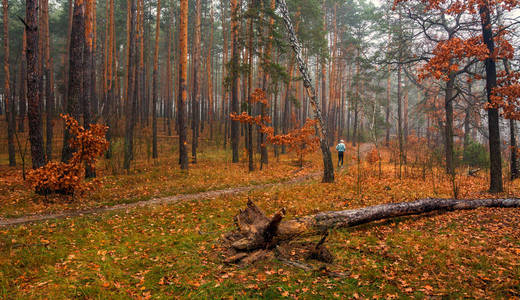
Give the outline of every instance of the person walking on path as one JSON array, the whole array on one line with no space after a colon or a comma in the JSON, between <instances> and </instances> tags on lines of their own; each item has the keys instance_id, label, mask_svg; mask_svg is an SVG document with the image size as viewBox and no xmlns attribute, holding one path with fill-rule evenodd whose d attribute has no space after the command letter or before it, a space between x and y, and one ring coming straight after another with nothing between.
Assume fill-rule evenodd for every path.
<instances>
[{"instance_id":1,"label":"person walking on path","mask_svg":"<svg viewBox=\"0 0 520 300\"><path fill-rule=\"evenodd\" d=\"M338 167L343 166L344 154L346 147L343 140L340 140L339 144L336 147L337 152L338 150Z\"/></svg>"}]
</instances>

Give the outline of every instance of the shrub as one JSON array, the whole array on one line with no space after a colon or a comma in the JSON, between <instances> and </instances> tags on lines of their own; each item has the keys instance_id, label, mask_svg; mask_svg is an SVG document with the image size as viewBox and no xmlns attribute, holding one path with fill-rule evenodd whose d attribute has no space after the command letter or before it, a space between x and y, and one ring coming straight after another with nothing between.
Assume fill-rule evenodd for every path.
<instances>
[{"instance_id":1,"label":"shrub","mask_svg":"<svg viewBox=\"0 0 520 300\"><path fill-rule=\"evenodd\" d=\"M380 158L379 151L375 148L374 148L370 151L369 151L366 157L366 161L371 164L374 164L380 160Z\"/></svg>"},{"instance_id":2,"label":"shrub","mask_svg":"<svg viewBox=\"0 0 520 300\"><path fill-rule=\"evenodd\" d=\"M29 172L27 176L27 181L34 189L36 193L44 195L55 193L71 195L76 192L85 190L87 187L82 181L82 176L86 163L94 170L96 161L108 149L108 143L105 138L106 131L108 127L98 124L92 124L88 130L79 125L78 121L67 115L61 115L73 137L69 142L71 146L75 151L72 158L68 163L60 162L49 162L44 166Z\"/></svg>"},{"instance_id":3,"label":"shrub","mask_svg":"<svg viewBox=\"0 0 520 300\"><path fill-rule=\"evenodd\" d=\"M475 141L471 140L465 145L463 152L463 163L469 166L474 167L487 168L489 165L489 155L485 146Z\"/></svg>"}]
</instances>

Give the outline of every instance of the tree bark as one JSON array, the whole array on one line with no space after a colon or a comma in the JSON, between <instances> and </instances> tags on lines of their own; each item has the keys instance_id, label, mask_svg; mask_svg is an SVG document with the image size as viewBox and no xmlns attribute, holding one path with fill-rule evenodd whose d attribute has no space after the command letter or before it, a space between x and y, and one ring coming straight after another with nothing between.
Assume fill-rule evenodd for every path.
<instances>
[{"instance_id":1,"label":"tree bark","mask_svg":"<svg viewBox=\"0 0 520 300\"><path fill-rule=\"evenodd\" d=\"M385 117L385 146L389 148L390 142L390 130L391 126L390 122L390 118L391 88L391 67L389 64L388 69L387 81L386 92L386 96Z\"/></svg>"},{"instance_id":2,"label":"tree bark","mask_svg":"<svg viewBox=\"0 0 520 300\"><path fill-rule=\"evenodd\" d=\"M282 221L285 212L285 208L274 214L272 218L267 218L262 210L249 200L245 209L241 210L234 218L237 229L228 233L225 237L234 250L240 252L248 252L260 249L272 249L282 242L304 236L321 235L329 229L346 228L381 220L397 217L424 214L437 211L446 211L469 210L485 207L490 208L520 208L520 199L477 199L473 200L439 199L428 198L411 202L391 203L349 210L320 212L316 214L290 220Z\"/></svg>"},{"instance_id":3,"label":"tree bark","mask_svg":"<svg viewBox=\"0 0 520 300\"><path fill-rule=\"evenodd\" d=\"M84 31L85 26L84 22L85 6L84 1L78 0L74 1L73 15L69 56L69 79L67 91L68 91L66 106L66 112L76 120L80 121L80 103L82 102L83 74L83 69ZM71 132L65 126L62 153L62 162L68 162L72 157L73 153L73 149L70 145L69 141L73 137Z\"/></svg>"},{"instance_id":4,"label":"tree bark","mask_svg":"<svg viewBox=\"0 0 520 300\"><path fill-rule=\"evenodd\" d=\"M9 53L9 30L8 26L9 16L8 17L9 9L8 0L2 0L3 16L3 28L4 50L4 96L6 107L6 115L8 139L8 146L9 166L16 166L16 157L14 141L14 134L16 129L15 116L15 111L14 98L11 94L10 83Z\"/></svg>"},{"instance_id":5,"label":"tree bark","mask_svg":"<svg viewBox=\"0 0 520 300\"><path fill-rule=\"evenodd\" d=\"M106 138L109 143L109 147L105 155L107 159L112 157L112 142L111 142L114 129L113 127L116 109L115 100L115 94L117 82L114 78L114 75L117 78L117 72L114 74L115 58L116 54L115 51L115 35L114 12L114 0L109 0L108 9L108 36L107 63L107 89L108 89L105 103L104 114L105 121L108 127Z\"/></svg>"},{"instance_id":6,"label":"tree bark","mask_svg":"<svg viewBox=\"0 0 520 300\"><path fill-rule=\"evenodd\" d=\"M127 88L126 123L124 147L124 161L123 166L125 170L129 170L131 162L133 158L134 151L133 150L134 130L136 121L137 110L136 85L137 78L136 77L136 71L138 66L135 64L136 58L136 44L135 39L136 15L136 0L131 0L130 16L129 25L128 56L127 76L128 82Z\"/></svg>"},{"instance_id":7,"label":"tree bark","mask_svg":"<svg viewBox=\"0 0 520 300\"><path fill-rule=\"evenodd\" d=\"M53 129L54 109L55 102L54 95L54 88L53 67L52 58L50 54L50 40L49 23L48 4L48 0L42 0L42 15L44 19L42 21L44 29L44 39L45 37L44 46L44 51L45 63L44 67L45 85L46 107L46 156L48 160L52 160Z\"/></svg>"},{"instance_id":8,"label":"tree bark","mask_svg":"<svg viewBox=\"0 0 520 300\"><path fill-rule=\"evenodd\" d=\"M271 55L272 49L274 17L270 17L268 30L269 38L264 55L265 59L264 64L269 65L272 60ZM261 155L261 160L260 169L262 170L264 165L268 165L268 153L266 143L266 135L259 130L260 149ZM270 99L270 93L268 92L269 80L269 74L267 70L263 71L262 89L265 91L267 99ZM261 117L264 118L267 112L266 111L267 105L261 102ZM270 0L270 7L273 12L276 6L275 0Z\"/></svg>"},{"instance_id":9,"label":"tree bark","mask_svg":"<svg viewBox=\"0 0 520 300\"><path fill-rule=\"evenodd\" d=\"M178 113L179 141L179 160L181 169L186 170L188 169L188 159L186 146L187 140L186 102L187 94L187 76L188 36L187 38L188 30L188 0L181 0L180 5L180 16L179 39L180 56L179 57L179 82L178 105L177 111Z\"/></svg>"},{"instance_id":10,"label":"tree bark","mask_svg":"<svg viewBox=\"0 0 520 300\"><path fill-rule=\"evenodd\" d=\"M510 133L510 137L511 157L510 167L511 169L511 180L517 179L520 176L518 168L518 160L517 155L518 147L517 147L515 122L514 118L509 120Z\"/></svg>"},{"instance_id":11,"label":"tree bark","mask_svg":"<svg viewBox=\"0 0 520 300\"><path fill-rule=\"evenodd\" d=\"M455 79L454 75L450 73L449 78L446 84L445 96L444 103L446 116L445 131L445 140L446 170L447 174L451 175L455 175L454 156L453 128L453 103L454 99L453 94Z\"/></svg>"},{"instance_id":12,"label":"tree bark","mask_svg":"<svg viewBox=\"0 0 520 300\"><path fill-rule=\"evenodd\" d=\"M200 110L201 104L200 97L201 57L201 0L196 0L194 37L193 42L193 69L192 67L193 72L191 75L193 76L192 97L192 146L191 150L192 154L192 163L197 163L197 152L199 132L200 122Z\"/></svg>"},{"instance_id":13,"label":"tree bark","mask_svg":"<svg viewBox=\"0 0 520 300\"><path fill-rule=\"evenodd\" d=\"M231 0L231 41L232 45L231 54L231 112L237 114L239 113L238 90L238 65L239 61L238 38L238 7L237 0ZM231 122L231 134L232 156L232 163L238 163L239 159L239 121L233 120Z\"/></svg>"},{"instance_id":14,"label":"tree bark","mask_svg":"<svg viewBox=\"0 0 520 300\"><path fill-rule=\"evenodd\" d=\"M502 168L501 162L500 141L499 114L497 108L489 107L488 112L489 148L490 152L490 193L498 193L503 191ZM492 56L494 52L494 42L492 29L491 18L489 7L489 2L486 0L479 4L480 6L479 10L480 12L483 38L484 43L488 49L491 56L485 59L486 81L486 87L488 104L493 105L493 89L497 86L496 77L496 65L495 60Z\"/></svg>"},{"instance_id":15,"label":"tree bark","mask_svg":"<svg viewBox=\"0 0 520 300\"><path fill-rule=\"evenodd\" d=\"M38 68L38 41L39 37L38 20L38 5L37 0L26 0L26 17L27 47L26 55L27 63L27 89L29 108L28 112L29 126L29 136L31 147L32 166L35 169L40 167L46 164L44 150L42 128L41 102L39 91L39 87L38 83L40 79Z\"/></svg>"},{"instance_id":16,"label":"tree bark","mask_svg":"<svg viewBox=\"0 0 520 300\"><path fill-rule=\"evenodd\" d=\"M248 72L247 87L247 91L248 107L247 111L250 116L253 116L252 111L253 105L251 97L252 91L252 84L253 76L252 78L253 66L252 68L253 60L253 37L254 33L253 28L253 21L250 17L248 21L249 22L248 37L248 66L249 70ZM248 122L247 126L248 146L248 168L249 172L254 171L253 148L252 124ZM255 0L249 0L249 10L253 9L255 5Z\"/></svg>"},{"instance_id":17,"label":"tree bark","mask_svg":"<svg viewBox=\"0 0 520 300\"><path fill-rule=\"evenodd\" d=\"M20 79L19 90L20 88L19 95L19 115L18 132L25 132L25 119L27 107L27 74L26 69L27 65L26 54L27 45L26 40L27 42L26 35L26 29L24 29L22 40L22 58L20 62Z\"/></svg>"},{"instance_id":18,"label":"tree bark","mask_svg":"<svg viewBox=\"0 0 520 300\"><path fill-rule=\"evenodd\" d=\"M511 155L510 168L510 175L511 181L520 177L520 173L518 168L518 164L517 151L518 151L516 137L516 131L515 120L513 119L509 119L510 141L510 151ZM509 76L510 72L510 67L509 63L507 59L503 61L504 69Z\"/></svg>"},{"instance_id":19,"label":"tree bark","mask_svg":"<svg viewBox=\"0 0 520 300\"><path fill-rule=\"evenodd\" d=\"M228 37L226 23L226 8L225 1L221 0L222 13L221 15L223 43L223 50L222 63L221 78L224 79L227 75L226 66L228 62ZM220 123L224 122L224 133L223 148L226 149L228 136L227 134L228 132L229 117L227 113L226 114L229 100L228 93L227 89L223 83L221 85L221 106Z\"/></svg>"},{"instance_id":20,"label":"tree bark","mask_svg":"<svg viewBox=\"0 0 520 300\"><path fill-rule=\"evenodd\" d=\"M322 182L334 182L334 173L330 149L327 144L326 138L327 136L327 129L324 127L325 123L323 119L319 101L317 97L309 74L307 65L303 62L301 50L302 48L294 30L289 14L285 0L276 0L286 28L288 32L291 46L295 54L299 69L302 75L304 84L312 106L314 111L314 118L318 120L317 127L317 134L320 142L320 146L322 153L324 172Z\"/></svg>"},{"instance_id":21,"label":"tree bark","mask_svg":"<svg viewBox=\"0 0 520 300\"><path fill-rule=\"evenodd\" d=\"M92 88L95 80L92 74L95 70L95 66L93 63L94 39L95 21L94 16L95 4L95 0L85 0L85 25L84 40L85 38L82 67L83 65L83 82L81 102L83 117L83 128L88 129L92 121L92 107L93 105L92 100L96 91ZM86 164L85 167L85 178L91 178L95 177L95 171L90 165Z\"/></svg>"},{"instance_id":22,"label":"tree bark","mask_svg":"<svg viewBox=\"0 0 520 300\"><path fill-rule=\"evenodd\" d=\"M157 135L157 106L158 90L157 92L158 84L157 80L158 74L159 41L160 33L160 20L161 6L161 2L162 1L158 0L157 5L157 11L155 33L155 39L154 58L152 86L152 148L152 156L154 159L158 158Z\"/></svg>"}]
</instances>

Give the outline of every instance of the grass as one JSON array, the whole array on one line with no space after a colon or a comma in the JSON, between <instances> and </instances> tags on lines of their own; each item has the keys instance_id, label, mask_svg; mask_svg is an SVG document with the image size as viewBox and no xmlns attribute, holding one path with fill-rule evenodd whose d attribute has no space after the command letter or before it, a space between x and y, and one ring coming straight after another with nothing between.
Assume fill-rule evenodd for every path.
<instances>
[{"instance_id":1,"label":"grass","mask_svg":"<svg viewBox=\"0 0 520 300\"><path fill-rule=\"evenodd\" d=\"M24 184L20 168L1 167L0 171L4 174L0 178L0 204L3 208L0 212L0 217L8 218L37 213L47 213L75 209L83 209L107 206L124 203L129 203L161 197L251 185L255 185L287 180L291 177L317 172L319 167L319 160L313 159L306 164L306 168L300 169L294 162L293 155L271 158L271 164L260 171L248 172L246 162L231 164L230 152L210 143L206 143L201 146L197 164L191 164L188 172L180 170L175 152L163 152L158 160L147 159L146 154L138 150L136 154L138 158L134 163L131 170L126 173L119 167L119 159L122 154L117 148L112 160L102 159L98 164L98 176L101 178L95 181L93 190L84 195L75 196L73 201L64 201L59 197L52 196L46 197L38 196L34 193ZM168 146L161 143L162 148Z\"/></svg>"},{"instance_id":2,"label":"grass","mask_svg":"<svg viewBox=\"0 0 520 300\"><path fill-rule=\"evenodd\" d=\"M338 210L396 201L407 201L428 196L449 197L451 189L448 178L437 178L434 186L429 178L423 179L409 171L409 177L400 180L394 177L392 166L384 164L381 179L372 166L362 164L358 188L356 168L346 168L338 176L335 184L323 184L313 181L287 186L278 186L242 194L132 210L0 229L0 297L8 299L30 298L68 299L77 297L98 299L157 298L163 299L178 298L200 299L215 298L298 298L311 299L334 298L424 298L429 297L512 298L520 296L520 228L520 211L516 209L488 209L413 217L404 217L351 228L331 231L327 244L337 259L328 269L346 274L342 277L333 277L321 272L310 273L287 266L276 260L260 262L248 267L229 266L222 263L219 250L219 236L233 227L232 217L250 197L269 214L282 207L287 208L289 218L326 210ZM465 197L485 197L486 179L460 176L459 181ZM154 185L155 180L162 182L163 170L138 173L149 178L152 190L168 183ZM110 188L138 187L141 181L123 177ZM518 194L518 183L510 184L508 193L501 196ZM188 176L205 176L194 168Z\"/></svg>"}]
</instances>

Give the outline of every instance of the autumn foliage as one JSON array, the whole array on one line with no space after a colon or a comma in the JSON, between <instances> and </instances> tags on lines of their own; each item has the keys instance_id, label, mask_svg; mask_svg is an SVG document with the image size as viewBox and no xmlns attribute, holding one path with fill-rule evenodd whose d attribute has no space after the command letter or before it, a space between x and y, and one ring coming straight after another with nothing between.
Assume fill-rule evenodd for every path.
<instances>
[{"instance_id":1,"label":"autumn foliage","mask_svg":"<svg viewBox=\"0 0 520 300\"><path fill-rule=\"evenodd\" d=\"M474 59L483 62L490 57L496 62L514 59L515 50L511 42L514 38L511 31L500 25L493 32L494 49L492 54L484 42L483 35L473 33L469 38L452 37L446 40L439 41L433 51L433 57L419 69L419 80L432 77L446 81L453 75L464 71L460 63L463 59ZM506 66L506 70L497 72L497 86L492 88L491 102L485 104L485 109L500 109L503 117L507 119L520 120L520 115L518 111L520 95L520 73L510 71ZM510 11L520 6L520 0L498 0L488 1L476 0L458 1L434 0L419 0L426 5L426 11L435 10L446 8L445 12L452 15L467 13L474 16L478 16L482 7L500 9ZM480 74L475 74L467 81L484 79ZM395 5L409 0L395 0ZM481 15L482 21L487 16Z\"/></svg>"},{"instance_id":2,"label":"autumn foliage","mask_svg":"<svg viewBox=\"0 0 520 300\"><path fill-rule=\"evenodd\" d=\"M94 170L97 159L108 149L108 143L105 137L108 127L100 124L93 124L87 129L79 125L78 121L68 115L61 115L65 122L66 126L71 133L73 137L69 142L71 146L75 151L71 159L68 163L60 162L49 162L44 166L29 172L27 176L27 181L37 193L46 195L53 193L65 194L69 195L86 190L89 186L82 182L82 176L86 163Z\"/></svg>"},{"instance_id":3,"label":"autumn foliage","mask_svg":"<svg viewBox=\"0 0 520 300\"><path fill-rule=\"evenodd\" d=\"M372 165L381 160L380 154L377 148L373 148L372 150L367 153L366 160L368 163Z\"/></svg>"},{"instance_id":4,"label":"autumn foliage","mask_svg":"<svg viewBox=\"0 0 520 300\"><path fill-rule=\"evenodd\" d=\"M266 141L274 145L284 145L288 146L289 152L294 152L298 154L300 165L303 165L303 158L305 154L315 151L319 145L319 140L316 136L316 120L308 119L304 125L300 128L297 128L285 134L274 135L274 128L268 125L271 121L270 117L261 115L255 116L250 116L247 112L243 112L240 114L231 114L230 116L232 120L243 123L256 125L260 127L260 131L266 135ZM261 103L268 106L268 101L265 92L261 89L256 89L251 95L251 103Z\"/></svg>"}]
</instances>

